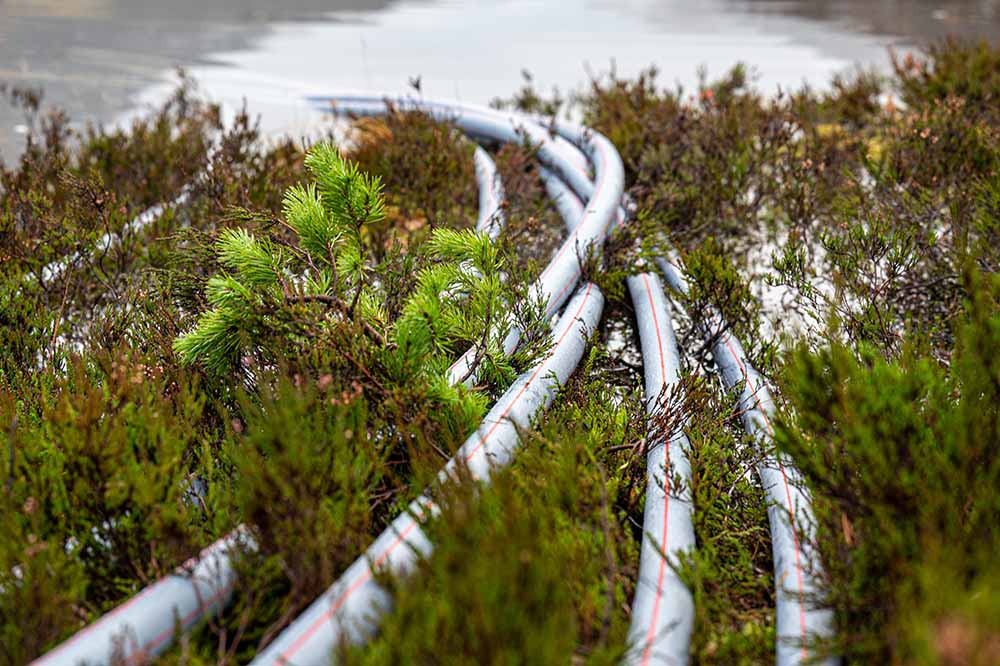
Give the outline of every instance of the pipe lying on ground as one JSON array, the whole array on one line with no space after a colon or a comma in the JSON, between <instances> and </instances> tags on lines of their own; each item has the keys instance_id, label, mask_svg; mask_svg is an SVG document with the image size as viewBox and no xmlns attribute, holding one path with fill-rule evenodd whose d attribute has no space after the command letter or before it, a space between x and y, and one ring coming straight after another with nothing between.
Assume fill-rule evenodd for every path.
<instances>
[{"instance_id":1,"label":"pipe lying on ground","mask_svg":"<svg viewBox=\"0 0 1000 666\"><path fill-rule=\"evenodd\" d=\"M362 640L373 628L371 616L367 615L373 603L385 604L388 600L383 592L371 583L371 572L368 559L359 559L345 574L341 581L323 599L333 599L336 608L322 608L321 600L314 603L307 613L311 613L318 608L319 620L314 619L312 624L305 625L306 618L300 618L264 653L260 655L254 663L271 663L271 658L280 663L320 663L327 658L330 650L341 638L348 640ZM746 380L746 385L740 404L749 408L744 410L744 423L759 439L766 437L771 425L767 415L774 408L765 390L763 399L760 392L763 387L755 370L745 362L745 354L737 341L724 337L717 344L716 357L720 362L720 371L727 385L737 385ZM420 530L418 522L427 518L437 510L427 499L411 504L411 511L398 518L389 530L375 542L369 552L376 566L387 566L403 572L412 562L417 553L428 553L431 546ZM783 541L776 525L785 524L787 533L791 535L799 590L794 596L785 594L780 583L778 593L778 617L779 637L796 639L796 633L783 631L782 627L791 625L787 618L797 607L799 614L801 632L799 636L804 638L813 633L820 633L822 629L815 631L809 627L819 626L820 622L810 622L806 615L819 615L816 611L805 611L802 599L807 590L803 583L803 566L800 561L801 549L795 529L784 520L785 514L775 502L771 501L768 506L775 552L775 570L778 581L788 571L787 558L782 559L778 551L788 552L787 538ZM551 152L563 154L563 163L544 174L550 195L557 186L550 186L550 177L553 182L563 177L571 187L583 196L591 196L596 189L581 165L565 158L565 149L561 147ZM779 483L775 478L771 484L765 478L767 471L761 467L773 467L775 472L780 471L787 497L788 514L798 517L804 515L800 509L803 505L808 510L807 504L792 499L795 471L785 462L774 458L776 465L762 464L758 471L770 495L774 495L772 488L778 487ZM682 625L673 625L674 630L663 633L649 629L658 622L658 613L653 613L654 617L647 629L642 660L666 661L668 650L660 648L659 636L680 636L684 632L675 630ZM656 558L643 558L663 565L667 563L659 553L664 552L669 556L679 550L666 541L666 533L671 533L672 538L679 530L670 529L671 521L664 504L664 516L667 528L660 543L668 545L656 552ZM778 651L778 662L791 664L807 657L805 649L789 651L784 641L779 640ZM500 447L497 461L506 462L513 453L516 442L516 430L510 425L514 444ZM564 131L564 135L585 143L589 140L583 131ZM480 451L491 451L484 438L478 442L477 449L469 454L470 458L478 456ZM549 290L549 303L552 310L559 306L552 303L558 300L558 295ZM649 471L664 470L664 465L649 461ZM661 598L678 596L661 594L668 586L662 583L656 586ZM642 605L637 600L633 625L643 613L640 609ZM613 217L615 221L624 219L624 212L616 207ZM504 423L501 419L490 426L490 434L500 428ZM471 127L486 122L482 116L468 122ZM487 478L489 472L487 458L483 457L480 464L488 467L481 478ZM682 453L675 451L673 461L681 460L685 457ZM568 214L572 207L560 205L560 211ZM666 462L667 450L661 444L659 448ZM524 129L525 136L537 135L529 129ZM545 405L552 397L548 396L536 407ZM670 496L660 487L660 496L666 498ZM544 294L545 285L540 280L539 291ZM754 409L760 412L760 416L749 414ZM556 259L567 249L565 243ZM671 438L670 451L674 449L674 438ZM297 627L301 631L296 636L292 630ZM210 548L204 559L212 557ZM647 295L652 294L652 287L647 287ZM584 215L593 211L589 205ZM647 376L647 390L652 394ZM331 629L326 625L334 623L336 628ZM282 651L276 652L281 645L286 646ZM340 596L331 596L340 589ZM676 279L672 283L675 289L678 283ZM600 155L598 151L592 151L592 155ZM598 160L598 174L602 166ZM577 271L579 271L579 259L577 255ZM644 348L644 359L649 357ZM687 593L681 585L681 594ZM465 129L475 134L475 129ZM653 529L649 529L649 534L655 534ZM669 616L669 612L664 611L664 617ZM720 349L724 344L728 351ZM731 363L726 361L727 352ZM495 139L487 133L482 135ZM651 496L656 502L656 493ZM676 501L669 506L678 506ZM573 277L574 284L579 275ZM561 327L567 315L560 322ZM422 102L421 110L426 110ZM830 628L827 621L826 632ZM363 600L354 599L354 595ZM374 112L374 107L367 110ZM599 309L594 323L599 316ZM508 397L508 392L501 401ZM514 418L508 414L506 418ZM650 543L657 543L655 539Z\"/></svg>"},{"instance_id":2,"label":"pipe lying on ground","mask_svg":"<svg viewBox=\"0 0 1000 666\"><path fill-rule=\"evenodd\" d=\"M328 663L333 650L341 641L361 643L374 631L377 619L374 614L389 606L388 594L372 580L372 566L387 566L392 572L405 573L419 554L429 554L431 546L418 524L435 513L433 502L419 499L382 534L367 552L325 593L298 618L251 664L296 664L300 666ZM477 433L470 437L442 473L441 480L447 480L458 459L468 466L474 478L488 480L491 467L508 464L518 444L517 426L528 427L535 414L551 402L557 389L577 366L585 346L587 329L597 326L604 299L595 285L587 284L568 305L555 330L556 344L546 359L520 377L489 413ZM535 285L541 295L547 294L550 311L563 301L560 293L554 291L552 285L572 286L579 279L582 257L594 246L599 251L623 193L625 173L616 149L600 135L593 136L575 128L568 128L566 137L590 151L599 182L580 220ZM436 114L457 114L447 118L467 132L499 141L511 136L510 123L495 114L430 103ZM520 130L541 140L539 155L547 147L560 175L580 172L553 148L554 142L534 125L522 126ZM354 113L379 114L379 108L366 101L349 109ZM576 345L566 339L582 317L583 329L578 332ZM580 252L581 247L584 255L565 254L572 241ZM547 273L557 275L560 281L544 279ZM427 111L426 102L419 109Z\"/></svg>"},{"instance_id":3,"label":"pipe lying on ground","mask_svg":"<svg viewBox=\"0 0 1000 666\"><path fill-rule=\"evenodd\" d=\"M491 240L496 240L507 223L503 208L503 202L505 195L502 183L494 162L490 155L481 147L477 145L474 154L474 163L478 188L478 217L476 227L477 231L485 232Z\"/></svg>"},{"instance_id":4,"label":"pipe lying on ground","mask_svg":"<svg viewBox=\"0 0 1000 666\"><path fill-rule=\"evenodd\" d=\"M540 171L540 175L549 197L555 205L557 210L570 232L575 228L583 214L583 204L571 189L553 172L543 167Z\"/></svg>"},{"instance_id":5,"label":"pipe lying on ground","mask_svg":"<svg viewBox=\"0 0 1000 666\"><path fill-rule=\"evenodd\" d=\"M173 618L175 613L183 619L181 628L186 629L205 617L218 613L231 596L236 580L232 559L237 541L245 548L255 548L256 544L242 527L208 547L192 565L198 577L191 577L191 571L183 570L154 584L79 632L73 637L33 663L37 665L74 665L82 661L94 664L106 664L116 646L115 638L125 632L130 638L120 646L128 657L160 653L170 645L176 632L165 633L160 627L160 617ZM575 168L564 156L564 150L537 126L519 124L496 113L467 111L465 115L467 132L498 141L521 141L523 132L540 142L539 153L547 155L548 166L565 178L586 182L595 194L574 233L546 269L538 287L541 293L549 293L549 312L556 310L580 276L580 253L595 245L599 249L624 185L624 172L616 149L599 134L593 141L581 130L571 130L570 135L586 141L586 145L598 162L598 186L591 185L585 173ZM384 106L381 101L368 109L371 116L384 111ZM212 562L207 572L201 562ZM456 373L456 365L449 374L452 379Z\"/></svg>"},{"instance_id":6,"label":"pipe lying on ground","mask_svg":"<svg viewBox=\"0 0 1000 666\"><path fill-rule=\"evenodd\" d=\"M629 631L630 651L626 658L627 663L676 665L687 664L694 621L694 605L692 595L676 573L680 553L695 548L695 539L689 494L690 466L686 455L690 445L683 429L679 428L669 435L669 443L657 442L648 451L646 457L647 480L640 561ZM655 416L659 407L657 400L678 384L680 370L679 353L662 286L658 277L651 272L628 277L627 283L636 314L644 368L646 404L650 418ZM568 219L583 210L580 200L568 186L551 172L543 171L542 176L547 190ZM682 478L682 489L671 489L669 473L672 462L674 474Z\"/></svg>"},{"instance_id":7,"label":"pipe lying on ground","mask_svg":"<svg viewBox=\"0 0 1000 666\"><path fill-rule=\"evenodd\" d=\"M374 581L372 567L402 575L412 568L418 557L428 555L433 548L419 525L437 513L437 506L425 495L416 501L381 534L363 556L354 562L334 585L318 599L271 644L250 663L254 666L274 664L304 666L329 664L334 650L340 642L363 643L376 629L378 617L391 603L388 593ZM449 482L458 465L466 466L473 478L488 481L493 470L510 463L519 445L518 428L528 428L537 412L549 405L560 387L576 367L584 351L590 332L598 325L603 306L603 296L595 285L589 283L582 286L567 306L554 331L555 344L545 359L520 377L493 407L477 431L471 435L439 475L440 482Z\"/></svg>"},{"instance_id":8,"label":"pipe lying on ground","mask_svg":"<svg viewBox=\"0 0 1000 666\"><path fill-rule=\"evenodd\" d=\"M118 235L109 232L101 236L90 250L77 252L67 257L51 262L42 268L41 275L43 282L48 282L54 279L58 279L67 268L86 254L95 254L99 252L106 252L112 248ZM168 207L176 207L184 204L190 197L189 187L185 187L179 195L167 205L157 204L142 212L123 226L122 233L140 230L159 219Z\"/></svg>"},{"instance_id":9,"label":"pipe lying on ground","mask_svg":"<svg viewBox=\"0 0 1000 666\"><path fill-rule=\"evenodd\" d=\"M676 572L681 553L695 549L695 542L689 486L690 468L687 456L690 445L682 427L668 433L668 442L659 441L652 444L646 455L647 480L639 571L629 630L629 643L632 649L627 659L629 664L687 664L694 619L694 605L691 593ZM644 273L626 278L637 321L643 360L647 412L651 419L665 407L657 403L680 383L679 353L660 279L653 273ZM671 472L681 478L682 488L671 489Z\"/></svg>"},{"instance_id":10,"label":"pipe lying on ground","mask_svg":"<svg viewBox=\"0 0 1000 666\"><path fill-rule=\"evenodd\" d=\"M716 314L700 325L703 336L712 343L713 356L726 389L742 387L738 407L744 427L758 445L761 456L756 468L767 497L777 601L776 618L777 640L776 659L778 666L796 666L804 663L834 665L840 661L833 657L820 661L810 661L807 643L814 638L833 636L833 616L830 610L809 607L809 602L822 590L817 575L820 566L817 555L812 550L814 523L809 495L804 487L800 473L786 456L773 452L773 432L772 420L775 404L760 374L750 363L740 342L729 334L724 319ZM689 286L675 261L661 257L656 260L669 286L679 294L686 294Z\"/></svg>"},{"instance_id":11,"label":"pipe lying on ground","mask_svg":"<svg viewBox=\"0 0 1000 666\"><path fill-rule=\"evenodd\" d=\"M812 541L813 522L810 499L803 489L800 474L791 462L782 456L766 455L756 467L767 495L777 596L776 622L777 630L776 662L781 666L797 665L809 660L806 644L810 639L833 636L833 620L831 611L807 608L805 599L815 596L820 588L817 578L819 564L814 554L807 554L806 549ZM714 322L705 322L702 326L706 339L716 338L712 351L726 388L743 387L739 407L745 429L758 441L761 451L767 452L772 445L773 429L771 425L774 403L760 375L747 360L739 341L726 334L717 337L713 332L726 330L725 322L718 316ZM672 290L685 295L689 286L675 263L661 257L656 262ZM830 658L818 663L830 666L839 663L838 659ZM617 219L622 222L626 216L624 207L618 211ZM576 194L587 197L590 190L585 187ZM662 659L660 663L675 663Z\"/></svg>"},{"instance_id":12,"label":"pipe lying on ground","mask_svg":"<svg viewBox=\"0 0 1000 666\"><path fill-rule=\"evenodd\" d=\"M127 661L140 660L149 655L160 654L170 646L178 629L185 632L202 619L219 613L231 597L237 581L233 558L240 553L256 550L257 545L247 527L242 525L229 534L212 544L182 566L173 574L160 579L33 662L33 666L77 666L81 663L96 666L109 663L115 650L119 648ZM502 186L493 161L486 152L479 149L475 154L477 179L480 195L479 213L476 228L496 237L506 222L500 203L503 199ZM163 207L154 207L136 219L144 226L159 216ZM187 196L186 190L173 204L183 203Z\"/></svg>"},{"instance_id":13,"label":"pipe lying on ground","mask_svg":"<svg viewBox=\"0 0 1000 666\"><path fill-rule=\"evenodd\" d=\"M578 191L588 189L588 204L580 223L560 247L556 255L536 281L532 291L547 304L547 314L553 314L562 306L581 275L582 261L590 251L600 253L609 225L613 223L624 187L624 167L615 147L602 135L577 126L562 124L555 126L559 134L584 152L595 167L596 184L591 183L588 176L575 160L566 156L565 141L556 140L538 124L514 114L463 104L402 98L396 99L367 95L334 95L309 98L318 108L336 113L376 116L383 115L393 108L424 112L439 120L451 122L473 138L505 142L529 141L536 147L539 161ZM510 349L504 348L507 354L516 346L516 337Z\"/></svg>"},{"instance_id":14,"label":"pipe lying on ground","mask_svg":"<svg viewBox=\"0 0 1000 666\"><path fill-rule=\"evenodd\" d=\"M109 663L117 649L128 663L161 653L170 645L178 629L185 632L206 615L217 614L228 601L237 578L229 554L255 545L248 531L241 526L191 559L174 574L161 579L75 634L48 653L35 660L32 665L61 666L77 666L84 663L90 666Z\"/></svg>"}]
</instances>

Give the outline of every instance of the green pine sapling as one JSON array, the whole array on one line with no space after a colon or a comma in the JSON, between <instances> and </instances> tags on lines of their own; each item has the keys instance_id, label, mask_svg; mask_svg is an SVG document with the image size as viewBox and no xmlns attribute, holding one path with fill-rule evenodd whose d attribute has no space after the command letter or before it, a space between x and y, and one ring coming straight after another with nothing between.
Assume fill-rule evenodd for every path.
<instances>
[{"instance_id":1,"label":"green pine sapling","mask_svg":"<svg viewBox=\"0 0 1000 666\"><path fill-rule=\"evenodd\" d=\"M379 370L389 382L426 381L438 396L451 402L464 394L472 413L479 413L485 403L481 398L459 392L448 384L446 369L463 350L476 346L475 367L490 387L509 383L516 375L512 361L503 355L502 342L515 322L522 326L531 313L512 318L499 315L509 304L521 300L505 274L506 260L499 248L484 234L470 230L434 229L428 241L415 249L419 260L412 264L411 290L398 312L391 312L381 275L400 266L375 263L366 239L365 228L385 218L381 179L362 173L331 145L323 142L310 149L305 164L315 182L289 188L284 197L282 226L293 234L295 242L277 233L260 238L244 229L225 229L216 241L215 252L223 271L206 282L205 292L210 309L200 315L196 328L178 337L173 347L185 364L198 364L216 375L232 370L244 355L264 353L265 341L291 309L304 304L320 304L321 325L336 326L348 321L362 328L369 342L379 350ZM290 335L294 344L308 345L310 341Z\"/></svg>"}]
</instances>

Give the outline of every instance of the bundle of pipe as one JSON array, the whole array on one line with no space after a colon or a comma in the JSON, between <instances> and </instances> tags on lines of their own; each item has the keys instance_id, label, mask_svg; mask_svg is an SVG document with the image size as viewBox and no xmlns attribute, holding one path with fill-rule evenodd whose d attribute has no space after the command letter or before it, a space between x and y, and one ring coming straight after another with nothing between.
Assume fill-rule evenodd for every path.
<instances>
[{"instance_id":1,"label":"bundle of pipe","mask_svg":"<svg viewBox=\"0 0 1000 666\"><path fill-rule=\"evenodd\" d=\"M762 454L757 471L767 498L777 601L776 616L777 633L776 662L779 666L795 666L807 662L833 666L840 661L833 656L821 661L810 660L808 644L811 640L833 636L832 612L812 605L818 599L820 564L815 553L809 552L814 526L809 495L804 489L800 474L790 460L772 453L774 402L761 376L748 361L740 341L726 334L716 335L716 331L728 330L725 321L715 313L712 321L700 322L700 328L706 341L712 342L714 360L724 384L729 389L742 387L738 408L745 429L757 442ZM679 644L670 650L657 648L647 650L650 638L655 639L660 633L641 639L637 626L652 626L656 621L654 617L635 617L649 607L647 596L664 597L661 586L638 585L634 601L630 636L633 642L646 640L641 653L643 662L650 655L664 655L652 662L666 664L687 663L686 649L681 653ZM656 262L671 289L680 294L687 294L688 287L677 259L657 257ZM681 630L688 622L682 593L666 596L666 617L675 616L674 624ZM589 188L571 191L568 183L549 184L550 192L561 193L564 199L571 199L573 194L584 197L589 195ZM662 492L654 491L654 504L669 501ZM640 559L640 581L649 579L649 567L644 573ZM657 469L647 466L648 485ZM644 518L644 531L650 535L648 512ZM624 206L617 213L620 222L626 218ZM670 459L679 461L676 454ZM672 631L675 637L681 631Z\"/></svg>"},{"instance_id":2,"label":"bundle of pipe","mask_svg":"<svg viewBox=\"0 0 1000 666\"><path fill-rule=\"evenodd\" d=\"M644 541L640 565L640 583L633 606L631 642L636 647L629 659L643 663L682 663L686 662L692 612L689 593L680 583L667 560L694 542L690 524L690 504L682 498L672 499L663 473L672 459L674 471L683 475L686 468L682 433L670 433L668 448L661 443L649 451L647 463L648 487L644 527L649 539ZM823 611L806 611L803 606L804 584L798 537L773 499L769 508L775 552L776 578L780 581L787 568L780 568L781 554L794 549L799 588L797 598L784 593L779 584L778 610L779 626L778 664L792 664L808 657L804 644L808 637L829 633L831 624L818 621ZM665 382L676 381L676 367L666 371L668 360L678 358L661 289L655 275L648 273L629 279L639 323L646 371L647 397L662 393ZM554 169L543 166L542 174L547 190L573 231L572 220L583 217L583 209L578 197L591 197L596 187L587 174L587 159L566 137L578 140L586 136L579 128L555 127L562 135L546 143L540 127L523 118L516 132L529 139L542 140L550 151L561 155L563 161ZM368 603L388 602L370 583L370 570L358 560L331 591L342 590L339 610L320 614L323 623L335 615L341 619L333 640L361 640L371 628L371 616L349 611L357 601L349 590L367 588ZM426 519L436 508L425 499L416 503L373 545L368 554L379 564L404 569L411 559L400 561L391 554L403 543L409 543L408 553L426 553L430 547L414 520ZM285 664L295 654L295 664L313 663L315 644L333 647L328 634L316 636L324 628L309 626L294 636L295 623L256 663L270 663L267 655L278 651L277 646L288 634L287 647L273 658ZM498 135L483 130L483 117L496 116L495 112L439 103L396 100L396 106L409 105L452 120L465 117L463 128L470 133L496 141ZM715 351L726 386L739 385L747 376L745 357L737 341L727 339L717 344L726 347L728 355ZM386 107L382 97L313 98L319 104L335 101L355 114L380 114ZM799 507L796 516L808 516L807 498L792 499L795 472L786 462L779 461L769 467L782 473L788 507ZM772 407L769 396L756 404L761 416L743 417L747 428L766 435L760 424L771 427L763 405ZM742 404L760 389L760 379L758 374L746 383ZM801 632L793 634L781 630L798 609ZM625 208L617 206L605 232L626 218ZM665 273L676 290L684 281L678 272ZM793 538L782 540L780 530L783 523ZM778 484L765 481L766 488L778 488ZM549 298L550 312L559 306ZM643 293L650 307L641 306ZM655 352L651 342L659 334ZM758 469L764 481L766 469ZM542 283L538 293L546 294ZM797 650L793 642L804 643ZM566 243L556 258L564 254ZM484 209L481 195L481 221Z\"/></svg>"},{"instance_id":3,"label":"bundle of pipe","mask_svg":"<svg viewBox=\"0 0 1000 666\"><path fill-rule=\"evenodd\" d=\"M121 651L127 659L160 653L168 647L177 632L176 617L181 630L186 630L201 619L219 613L230 597L237 581L231 557L241 549L256 548L247 528L241 526L205 550L176 573L150 586L33 663L46 664L107 664L114 652ZM600 186L591 188L595 193L592 203L574 233L579 238L567 240L545 270L550 279L539 281L539 293L548 294L549 312L556 310L580 276L580 259L576 252L567 252L567 247L586 252L594 245L599 249L624 187L624 174L620 159L610 142L599 136L593 139L582 128L574 130L575 136L599 157L603 168ZM492 140L520 140L521 130L530 133L543 143L540 149L549 168L567 178L572 178L574 170L556 144L536 126L522 126L498 114L483 113L469 121L475 132ZM587 293L603 303L603 298L592 284ZM491 170L478 169L484 175ZM550 387L542 393L553 393Z\"/></svg>"},{"instance_id":4,"label":"bundle of pipe","mask_svg":"<svg viewBox=\"0 0 1000 666\"><path fill-rule=\"evenodd\" d=\"M433 502L425 496L411 504L409 511L398 518L321 598L317 600L251 663L255 665L276 664L318 665L329 662L334 648L341 642L362 643L375 631L378 615L392 603L387 594L373 579L373 565L400 575L408 571L419 556L429 554L432 548L419 524L437 514ZM519 442L518 427L529 427L534 416L554 399L556 392L579 362L590 330L597 326L603 306L603 296L594 284L583 285L566 309L555 329L555 344L547 358L520 377L496 404L477 431L468 440L440 474L440 481L448 481L457 463L466 466L474 478L488 482L491 471L510 462ZM611 189L594 188L590 208L572 216L570 236L534 286L540 296L547 299L550 313L561 303L561 292L576 282L581 272L580 255L566 253L571 240L586 253L592 247L599 249L617 211L624 186L624 171L616 150L602 137L596 140L580 131L569 131L571 137L600 157L596 169L600 183L611 183ZM498 139L499 114L460 107L421 103L420 110L434 109L435 114L455 113L450 119L468 133ZM355 99L346 105L351 113L376 115L385 112L385 104L377 99ZM552 141L534 124L522 129L551 147ZM569 257L575 260L575 273L571 274L563 267L569 265ZM546 282L546 274L558 276ZM561 173L571 170L564 163Z\"/></svg>"},{"instance_id":5,"label":"bundle of pipe","mask_svg":"<svg viewBox=\"0 0 1000 666\"><path fill-rule=\"evenodd\" d=\"M554 137L535 121L491 109L455 103L364 95L335 95L308 99L322 110L358 116L382 116L394 110L423 112L437 119L453 123L473 139L511 143L528 142L537 149L537 157L545 167L577 188L589 188L588 206L578 225L572 231L532 287L531 294L546 305L546 315L553 315L565 302L582 273L582 262L591 251L599 254L609 228L614 222L621 195L613 199L608 192L622 192L624 188L624 168L616 149L605 137L581 127L563 124L558 126L559 137ZM474 382L477 348L472 347L448 370L451 383ZM520 341L521 331L516 325L510 325L510 332L502 344L504 354L513 353ZM579 150L586 152L595 166L597 185L591 183L585 169L580 169Z\"/></svg>"},{"instance_id":6,"label":"bundle of pipe","mask_svg":"<svg viewBox=\"0 0 1000 666\"><path fill-rule=\"evenodd\" d=\"M819 563L804 555L800 535L808 542L811 537L812 521L809 497L801 488L797 473L789 461L766 454L757 469L767 495L777 593L777 617L778 635L776 659L779 666L788 666L809 660L807 644L811 639L832 635L832 617L830 611L807 607L807 601L818 589L816 578ZM654 586L639 585L640 594L650 593L654 600L647 618L637 617L629 633L636 641L636 626L648 627L640 658L643 662L686 663L690 630L683 631L690 622L691 611L685 608L687 591L677 589L670 575L659 576L660 558L646 557L647 562L656 563L658 584ZM768 414L774 408L759 375L746 361L739 342L726 336L717 342L714 356L724 383L730 388L743 384L741 403L744 425L759 441L763 451L767 452L772 431ZM479 132L476 114L491 115L489 110L455 104L345 95L311 99L318 104L333 104L356 114L381 113L386 104L420 110L454 122L473 136ZM584 162L570 154L583 135L579 128L555 123L552 127L565 141L546 145L563 153L563 163L571 169L549 169L546 175L550 194L559 190L553 179L558 177L574 192L581 198L593 198L601 183L601 162L590 157L598 173L597 185L589 179ZM526 137L537 140L543 131L538 120L522 117L520 126ZM628 216L624 206L617 205L605 233ZM669 526L653 531L653 543L668 543ZM658 492L653 495L653 505L667 507L668 493ZM666 276L674 289L683 282L682 276L676 271ZM668 558L680 552L687 545L679 538L677 547L664 552ZM646 471L651 483L656 483L657 466L654 462ZM790 579L792 561L796 590L788 590L783 582ZM664 600L667 606L662 616L657 612L657 600ZM641 597L636 605L642 610L650 605ZM835 664L838 660L830 657L824 663ZM666 594L670 586L680 593ZM673 532L683 534L684 528L680 527ZM684 459L675 452L675 461ZM673 627L680 627L681 631L669 631ZM655 510L651 522L657 522Z\"/></svg>"}]
</instances>

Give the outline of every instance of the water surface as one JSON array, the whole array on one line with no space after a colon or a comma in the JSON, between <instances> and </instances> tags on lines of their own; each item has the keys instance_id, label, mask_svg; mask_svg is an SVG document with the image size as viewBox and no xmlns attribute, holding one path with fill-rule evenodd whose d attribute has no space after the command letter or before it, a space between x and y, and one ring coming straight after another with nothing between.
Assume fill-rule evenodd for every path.
<instances>
[{"instance_id":1,"label":"water surface","mask_svg":"<svg viewBox=\"0 0 1000 666\"><path fill-rule=\"evenodd\" d=\"M819 86L854 63L885 68L888 45L908 46L947 34L993 37L1000 35L1000 2L987 0L938 2L837 0L509 0L0 0L0 81L44 88L48 102L66 109L77 121L111 122L161 99L170 88L174 69L182 65L200 81L205 91L231 109L246 99L268 129L295 128L315 119L301 101L302 93L340 89L406 91L410 80L419 77L425 94L482 103L517 89L527 69L542 89L579 89L591 75L614 69L627 76L656 64L664 83L694 84L699 66L716 76L740 59L756 66L761 88L794 87L806 81ZM0 155L14 156L23 130L20 114L4 106L0 112Z\"/></svg>"}]
</instances>

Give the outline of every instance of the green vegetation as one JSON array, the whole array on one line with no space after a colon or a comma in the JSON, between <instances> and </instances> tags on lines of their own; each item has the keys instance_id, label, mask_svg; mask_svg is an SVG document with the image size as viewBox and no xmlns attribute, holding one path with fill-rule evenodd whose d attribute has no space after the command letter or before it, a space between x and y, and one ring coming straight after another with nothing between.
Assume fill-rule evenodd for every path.
<instances>
[{"instance_id":1,"label":"green vegetation","mask_svg":"<svg viewBox=\"0 0 1000 666\"><path fill-rule=\"evenodd\" d=\"M743 337L763 322L756 363L772 376L785 403L776 445L800 464L817 506L817 543L825 569L826 601L834 610L840 635L824 649L846 656L848 663L986 664L998 659L997 567L988 560L998 537L996 476L1000 427L996 389L1000 376L993 352L1000 319L997 297L997 139L996 82L1000 53L987 45L946 42L930 48L924 57L896 58L893 77L864 73L836 80L828 93L804 91L763 99L748 85L747 69L739 66L717 83L703 83L693 95L656 90L653 71L635 81L599 80L582 100L587 121L613 138L623 152L639 206L641 235L666 234L687 258L695 285L686 305L696 316L706 300L723 310ZM692 656L701 663L761 663L769 653L768 591L754 584L767 569L761 505L744 504L738 483L714 496L696 491L699 479L748 470L733 442L721 448L729 457L701 459L697 439L705 440L705 425L692 425L696 523L700 548L689 573L696 587L736 598L700 597ZM734 550L713 550L730 535L739 535ZM745 588L736 575L758 569ZM687 336L685 346L700 361L699 350ZM723 566L698 561L716 553Z\"/></svg>"},{"instance_id":2,"label":"green vegetation","mask_svg":"<svg viewBox=\"0 0 1000 666\"><path fill-rule=\"evenodd\" d=\"M349 663L612 663L623 655L640 544L645 446L687 415L697 549L680 567L696 599L693 664L764 664L774 652L773 591L766 509L753 468L758 452L742 434L733 396L722 390L695 324L711 307L723 311L782 400L775 445L797 462L815 499L817 546L839 634L818 649L845 655L848 663L993 664L999 660L1000 434L1000 179L1000 52L988 45L944 42L917 56L899 57L890 75L862 72L836 79L827 90L763 95L744 65L692 91L660 89L652 70L633 80L602 78L571 102L621 150L638 218L611 241L601 271L588 267L609 297L608 311L583 363L511 465L486 489L468 481L436 490L443 516L427 528L437 548L409 579L384 578L397 602L372 646L342 649ZM477 424L485 409L549 344L547 327L526 289L560 238L560 222L547 204L530 146L504 146L495 155L507 192L509 226L496 245L470 230L477 210L471 145L453 127L414 113L358 122L343 154L327 137L310 147L265 142L245 113L227 129L187 82L161 110L124 131L72 130L63 115L42 111L36 94L5 90L25 111L32 129L23 158L0 171L0 550L0 663L24 664L242 523L258 544L237 558L240 586L224 616L206 622L156 664L243 664L335 579L422 488ZM661 419L648 423L623 276L667 239L684 256L693 288L675 313L686 378ZM476 387L452 388L444 376L450 363L473 345L478 349ZM526 87L509 104L546 112L561 106ZM527 331L524 349L505 359L499 343L513 322ZM140 229L127 225L140 211L170 201L158 219ZM512 321L496 315L503 303L521 303ZM105 234L114 241L89 252Z\"/></svg>"},{"instance_id":3,"label":"green vegetation","mask_svg":"<svg viewBox=\"0 0 1000 666\"><path fill-rule=\"evenodd\" d=\"M585 663L617 663L624 652L628 620L624 610L632 599L639 544L630 534L629 518L642 521L637 492L644 482L630 463L631 443L642 436L643 424L632 415L642 414L637 394L618 396L621 404L609 409L606 404L614 399L614 383L601 368L608 360L595 350L536 433L526 433L527 440L513 467L500 473L489 488L475 493L469 484L442 492L442 518L433 524L428 534L437 546L435 554L419 563L420 575L401 581L388 580L398 604L374 645L347 654L347 663L381 664L412 663L524 663L526 659L558 664L576 652Z\"/></svg>"}]
</instances>

